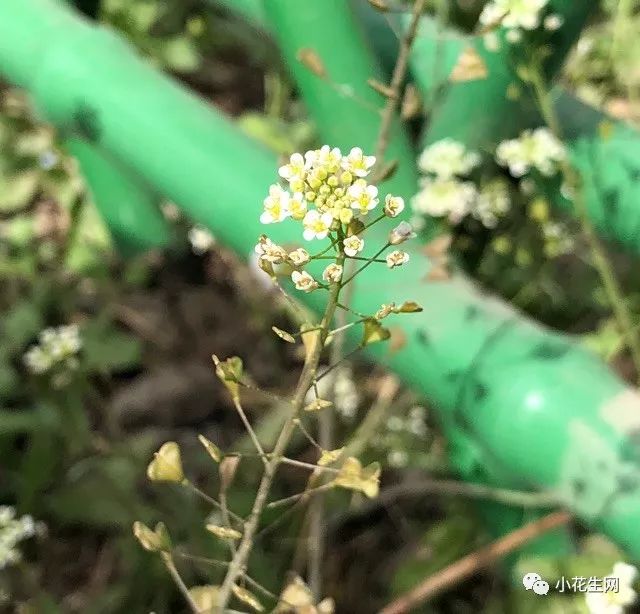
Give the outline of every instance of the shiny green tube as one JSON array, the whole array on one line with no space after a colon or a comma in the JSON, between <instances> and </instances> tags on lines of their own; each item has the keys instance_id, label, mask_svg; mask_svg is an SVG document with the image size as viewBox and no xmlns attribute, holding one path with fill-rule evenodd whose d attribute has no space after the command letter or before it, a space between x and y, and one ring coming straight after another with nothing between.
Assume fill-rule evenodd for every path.
<instances>
[{"instance_id":1,"label":"shiny green tube","mask_svg":"<svg viewBox=\"0 0 640 614\"><path fill-rule=\"evenodd\" d=\"M407 335L407 345L392 354L383 344L375 350L375 357L432 400L449 437L453 459L464 477L514 488L553 488L581 518L610 535L634 556L640 556L640 535L636 529L640 511L640 445L640 399L598 360L564 336L553 333L522 317L503 303L482 294L471 282L458 276L447 282L425 282L430 264L417 245L408 247L412 261L394 272L369 267L357 281L353 308L370 313L386 302L413 298L423 304L426 311L397 321ZM259 233L267 230L276 241L299 242L299 227L291 222L264 228L256 221L261 202L276 173L276 157L241 134L221 115L137 58L130 48L109 31L89 26L50 0L4 0L0 5L0 73L29 89L41 111L60 126L78 120L79 110L94 144L125 164L245 257L249 254ZM416 187L410 173L397 176L394 191L408 198ZM383 228L369 236L371 247L386 240ZM308 297L315 306L321 297L314 293ZM47 44L36 44L32 32Z\"/></svg>"},{"instance_id":2,"label":"shiny green tube","mask_svg":"<svg viewBox=\"0 0 640 614\"><path fill-rule=\"evenodd\" d=\"M157 198L149 188L143 185L139 178L133 175L129 169L114 161L101 151L81 138L76 137L66 139L65 145L69 152L76 157L83 175L88 183L91 194L96 205L106 223L119 250L126 254L154 247L167 246L170 236L168 226L158 207Z\"/></svg>"}]
</instances>

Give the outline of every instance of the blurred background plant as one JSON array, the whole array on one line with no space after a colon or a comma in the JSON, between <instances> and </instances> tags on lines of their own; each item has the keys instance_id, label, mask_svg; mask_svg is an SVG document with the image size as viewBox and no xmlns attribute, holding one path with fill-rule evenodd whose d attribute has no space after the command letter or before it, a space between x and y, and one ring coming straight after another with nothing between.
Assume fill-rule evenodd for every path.
<instances>
[{"instance_id":1,"label":"blurred background plant","mask_svg":"<svg viewBox=\"0 0 640 614\"><path fill-rule=\"evenodd\" d=\"M185 551L198 552L202 559L185 561L189 584L206 584L210 570L206 558L220 558L225 548L203 529L201 519L208 506L194 493L146 484L143 472L153 451L165 440L179 441L190 474L204 490L213 478L193 434L214 432L226 449L249 449L229 403L216 385L209 364L211 350L247 356L247 370L257 382L287 390L303 357L271 335L272 322L286 329L291 317L289 306L256 281L255 273L165 202L163 209L178 236L171 248L124 260L118 254L87 193L77 167L52 128L39 122L24 94L0 84L0 504L15 506L17 518L29 515L48 528L20 543L21 560L0 570L0 592L9 612L177 612L181 603L161 564L139 549L130 532L132 522L139 519L152 526L162 517ZM547 194L502 170L480 166L472 174L483 206L449 227L452 245L443 249L484 285L534 317L558 329L574 333L630 379L635 374L575 221L552 211ZM119 30L154 64L232 115L246 132L282 154L311 147L316 135L268 37L210 2L195 0L104 0L96 3L98 18ZM473 507L459 497L426 495L358 508L332 516L326 565L327 591L338 599L338 612L368 613L386 594L402 592L429 573L461 557L487 538ZM368 438L362 461L385 460L385 480L403 482L448 475L444 442L425 401L402 389L387 396L383 371L357 365L339 371L338 429L343 437L374 407L379 408L379 429ZM573 50L561 80L578 97L630 122L640 120L640 3L632 0L602 0L600 10ZM424 612L587 612L580 597L554 596L541 605L494 570L463 584L433 602ZM520 561L519 565L547 577L605 574L623 555L601 537L579 537L579 553L572 557ZM278 592L300 529L298 520L265 538L254 564L270 590ZM38 370L33 350L61 326L71 327L78 340L52 373ZM471 32L484 3L470 0L436 1L429 10L446 24ZM631 258L608 247L633 313L640 309L640 281ZM264 418L259 427L269 434L272 402L258 396L250 402ZM253 493L234 490L232 507L248 508ZM296 471L284 471L283 491L301 482ZM373 592L364 598L360 591L366 579Z\"/></svg>"}]
</instances>

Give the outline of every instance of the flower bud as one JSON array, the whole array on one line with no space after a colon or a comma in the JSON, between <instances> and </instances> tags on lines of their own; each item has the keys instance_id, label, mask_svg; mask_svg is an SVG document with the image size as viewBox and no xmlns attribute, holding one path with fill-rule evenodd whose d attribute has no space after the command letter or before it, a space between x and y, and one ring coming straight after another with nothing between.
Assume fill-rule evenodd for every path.
<instances>
[{"instance_id":1,"label":"flower bud","mask_svg":"<svg viewBox=\"0 0 640 614\"><path fill-rule=\"evenodd\" d=\"M416 233L413 230L412 226L407 222L403 221L389 233L389 243L392 245L398 245L408 240L416 237Z\"/></svg>"}]
</instances>

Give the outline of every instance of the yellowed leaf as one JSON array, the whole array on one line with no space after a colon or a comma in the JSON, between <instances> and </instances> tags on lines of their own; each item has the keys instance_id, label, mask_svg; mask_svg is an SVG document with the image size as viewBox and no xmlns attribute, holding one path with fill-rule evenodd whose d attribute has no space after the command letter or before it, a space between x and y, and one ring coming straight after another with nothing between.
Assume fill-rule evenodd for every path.
<instances>
[{"instance_id":1,"label":"yellowed leaf","mask_svg":"<svg viewBox=\"0 0 640 614\"><path fill-rule=\"evenodd\" d=\"M339 473L334 481L335 485L343 488L363 492L368 498L374 498L378 495L379 489L379 480L381 471L379 463L375 462L364 468L358 459L354 457L349 457L344 463Z\"/></svg>"},{"instance_id":2,"label":"yellowed leaf","mask_svg":"<svg viewBox=\"0 0 640 614\"><path fill-rule=\"evenodd\" d=\"M182 482L184 475L182 467L180 449L176 442L170 441L162 445L158 452L154 453L154 458L147 468L147 476L151 481L166 482Z\"/></svg>"},{"instance_id":3,"label":"yellowed leaf","mask_svg":"<svg viewBox=\"0 0 640 614\"><path fill-rule=\"evenodd\" d=\"M202 586L196 586L189 589L189 595L198 608L199 614L213 614L214 610L218 605L219 586L211 585L204 585Z\"/></svg>"},{"instance_id":4,"label":"yellowed leaf","mask_svg":"<svg viewBox=\"0 0 640 614\"><path fill-rule=\"evenodd\" d=\"M242 533L234 529L217 525L211 524L207 524L206 527L207 530L217 537L221 539L227 539L238 540L242 538Z\"/></svg>"},{"instance_id":5,"label":"yellowed leaf","mask_svg":"<svg viewBox=\"0 0 640 614\"><path fill-rule=\"evenodd\" d=\"M461 53L456 64L453 69L449 77L450 82L464 82L476 80L485 79L488 75L487 67L484 61L477 51L473 46L467 46Z\"/></svg>"},{"instance_id":6,"label":"yellowed leaf","mask_svg":"<svg viewBox=\"0 0 640 614\"><path fill-rule=\"evenodd\" d=\"M214 461L219 463L222 459L222 453L218 447L212 442L202 435L198 435L198 439L208 453Z\"/></svg>"},{"instance_id":7,"label":"yellowed leaf","mask_svg":"<svg viewBox=\"0 0 640 614\"><path fill-rule=\"evenodd\" d=\"M257 598L251 592L244 588L237 585L233 585L232 590L233 593L238 599L258 612L263 612L264 608Z\"/></svg>"},{"instance_id":8,"label":"yellowed leaf","mask_svg":"<svg viewBox=\"0 0 640 614\"><path fill-rule=\"evenodd\" d=\"M314 412L324 410L322 409L327 409L333 406L333 402L319 398L314 400L308 404L304 407L304 411L310 412Z\"/></svg>"},{"instance_id":9,"label":"yellowed leaf","mask_svg":"<svg viewBox=\"0 0 640 614\"><path fill-rule=\"evenodd\" d=\"M326 78L327 72L324 64L317 52L310 48L303 48L298 51L296 57L301 63L314 74L321 78Z\"/></svg>"}]
</instances>

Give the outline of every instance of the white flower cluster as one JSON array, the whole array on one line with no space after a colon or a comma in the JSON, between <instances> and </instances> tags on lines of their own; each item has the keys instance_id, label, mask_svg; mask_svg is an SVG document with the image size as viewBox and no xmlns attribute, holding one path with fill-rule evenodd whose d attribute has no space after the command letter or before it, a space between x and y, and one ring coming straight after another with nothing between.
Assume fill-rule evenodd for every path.
<instances>
[{"instance_id":1,"label":"white flower cluster","mask_svg":"<svg viewBox=\"0 0 640 614\"><path fill-rule=\"evenodd\" d=\"M13 507L5 506L0 506L0 570L19 562L21 559L21 552L17 547L20 542L29 538L35 535L38 528L32 517L27 515L17 518Z\"/></svg>"},{"instance_id":2,"label":"white flower cluster","mask_svg":"<svg viewBox=\"0 0 640 614\"><path fill-rule=\"evenodd\" d=\"M291 156L288 163L279 168L279 175L288 185L288 190L277 184L272 185L263 203L264 209L259 220L265 224L279 223L289 218L302 223L304 240L310 241L327 239L332 232L332 242L341 231L342 250L347 258L357 258L364 247L364 240L358 235L362 230L352 232L352 223L357 220L361 221L379 204L380 200L377 187L368 183L367 178L376 161L374 156L365 155L361 148L353 147L348 155L343 155L340 149L326 145L319 149L307 151L304 155L296 153ZM271 274L275 271L274 266L285 265L294 268L291 277L297 289L306 292L311 292L321 285L310 273L300 269L313 258L303 247L288 253L284 248L272 242L266 235L262 235L255 249L260 267ZM404 201L401 197L388 194L384 200L383 215L395 219L404 209ZM323 271L323 280L329 284L341 282L343 272L341 264L332 263ZM390 269L408 262L409 256L403 252L396 251L385 258Z\"/></svg>"},{"instance_id":3,"label":"white flower cluster","mask_svg":"<svg viewBox=\"0 0 640 614\"><path fill-rule=\"evenodd\" d=\"M414 406L406 417L395 415L387 419L385 432L374 438L372 442L375 448L387 450L387 461L390 466L396 468L406 467L409 462L409 455L406 449L414 447L408 445L408 439L415 437L421 439L427 435L426 409L421 406Z\"/></svg>"},{"instance_id":4,"label":"white flower cluster","mask_svg":"<svg viewBox=\"0 0 640 614\"><path fill-rule=\"evenodd\" d=\"M425 149L418 160L418 165L421 171L428 175L420 180L420 191L413 197L412 202L413 209L417 212L434 217L447 217L451 223L459 223L474 207L478 194L477 190L472 182L463 180L480 162L480 157L477 153L467 151L464 145L452 139L446 138L433 144Z\"/></svg>"},{"instance_id":5,"label":"white flower cluster","mask_svg":"<svg viewBox=\"0 0 640 614\"><path fill-rule=\"evenodd\" d=\"M637 575L637 569L633 566L623 562L619 562L614 565L612 573L606 577L618 579L618 590L592 592L588 592L585 597L586 604L588 609L591 614L622 614L627 606L631 605L636 601L637 595L633 588L633 584Z\"/></svg>"},{"instance_id":6,"label":"white flower cluster","mask_svg":"<svg viewBox=\"0 0 640 614\"><path fill-rule=\"evenodd\" d=\"M487 28L501 25L507 29L506 40L511 43L516 43L521 40L523 31L531 31L536 29L542 24L545 30L554 31L560 28L563 24L562 16L551 14L543 18L542 14L550 0L491 0L484 8L480 16L480 23Z\"/></svg>"},{"instance_id":7,"label":"white flower cluster","mask_svg":"<svg viewBox=\"0 0 640 614\"><path fill-rule=\"evenodd\" d=\"M526 130L516 139L507 140L500 143L496 150L496 159L499 164L508 168L511 175L518 178L523 176L533 169L537 170L543 175L549 177L557 173L559 169L559 165L565 158L566 154L564 146L553 134L548 128L541 127L534 130Z\"/></svg>"},{"instance_id":8,"label":"white flower cluster","mask_svg":"<svg viewBox=\"0 0 640 614\"><path fill-rule=\"evenodd\" d=\"M199 225L195 225L188 231L188 239L194 254L199 255L203 255L209 251L215 244L215 238L208 229Z\"/></svg>"},{"instance_id":9,"label":"white flower cluster","mask_svg":"<svg viewBox=\"0 0 640 614\"><path fill-rule=\"evenodd\" d=\"M39 343L28 350L25 354L23 359L27 368L35 375L42 375L55 369L64 373L77 370L79 363L77 356L82 346L79 330L76 324L54 328L48 328L42 331L39 336ZM60 379L60 384L65 384Z\"/></svg>"},{"instance_id":10,"label":"white flower cluster","mask_svg":"<svg viewBox=\"0 0 640 614\"><path fill-rule=\"evenodd\" d=\"M510 198L507 183L501 179L495 179L486 184L479 192L475 205L471 213L477 219L487 228L495 228L500 218L509 210L510 204Z\"/></svg>"}]
</instances>

